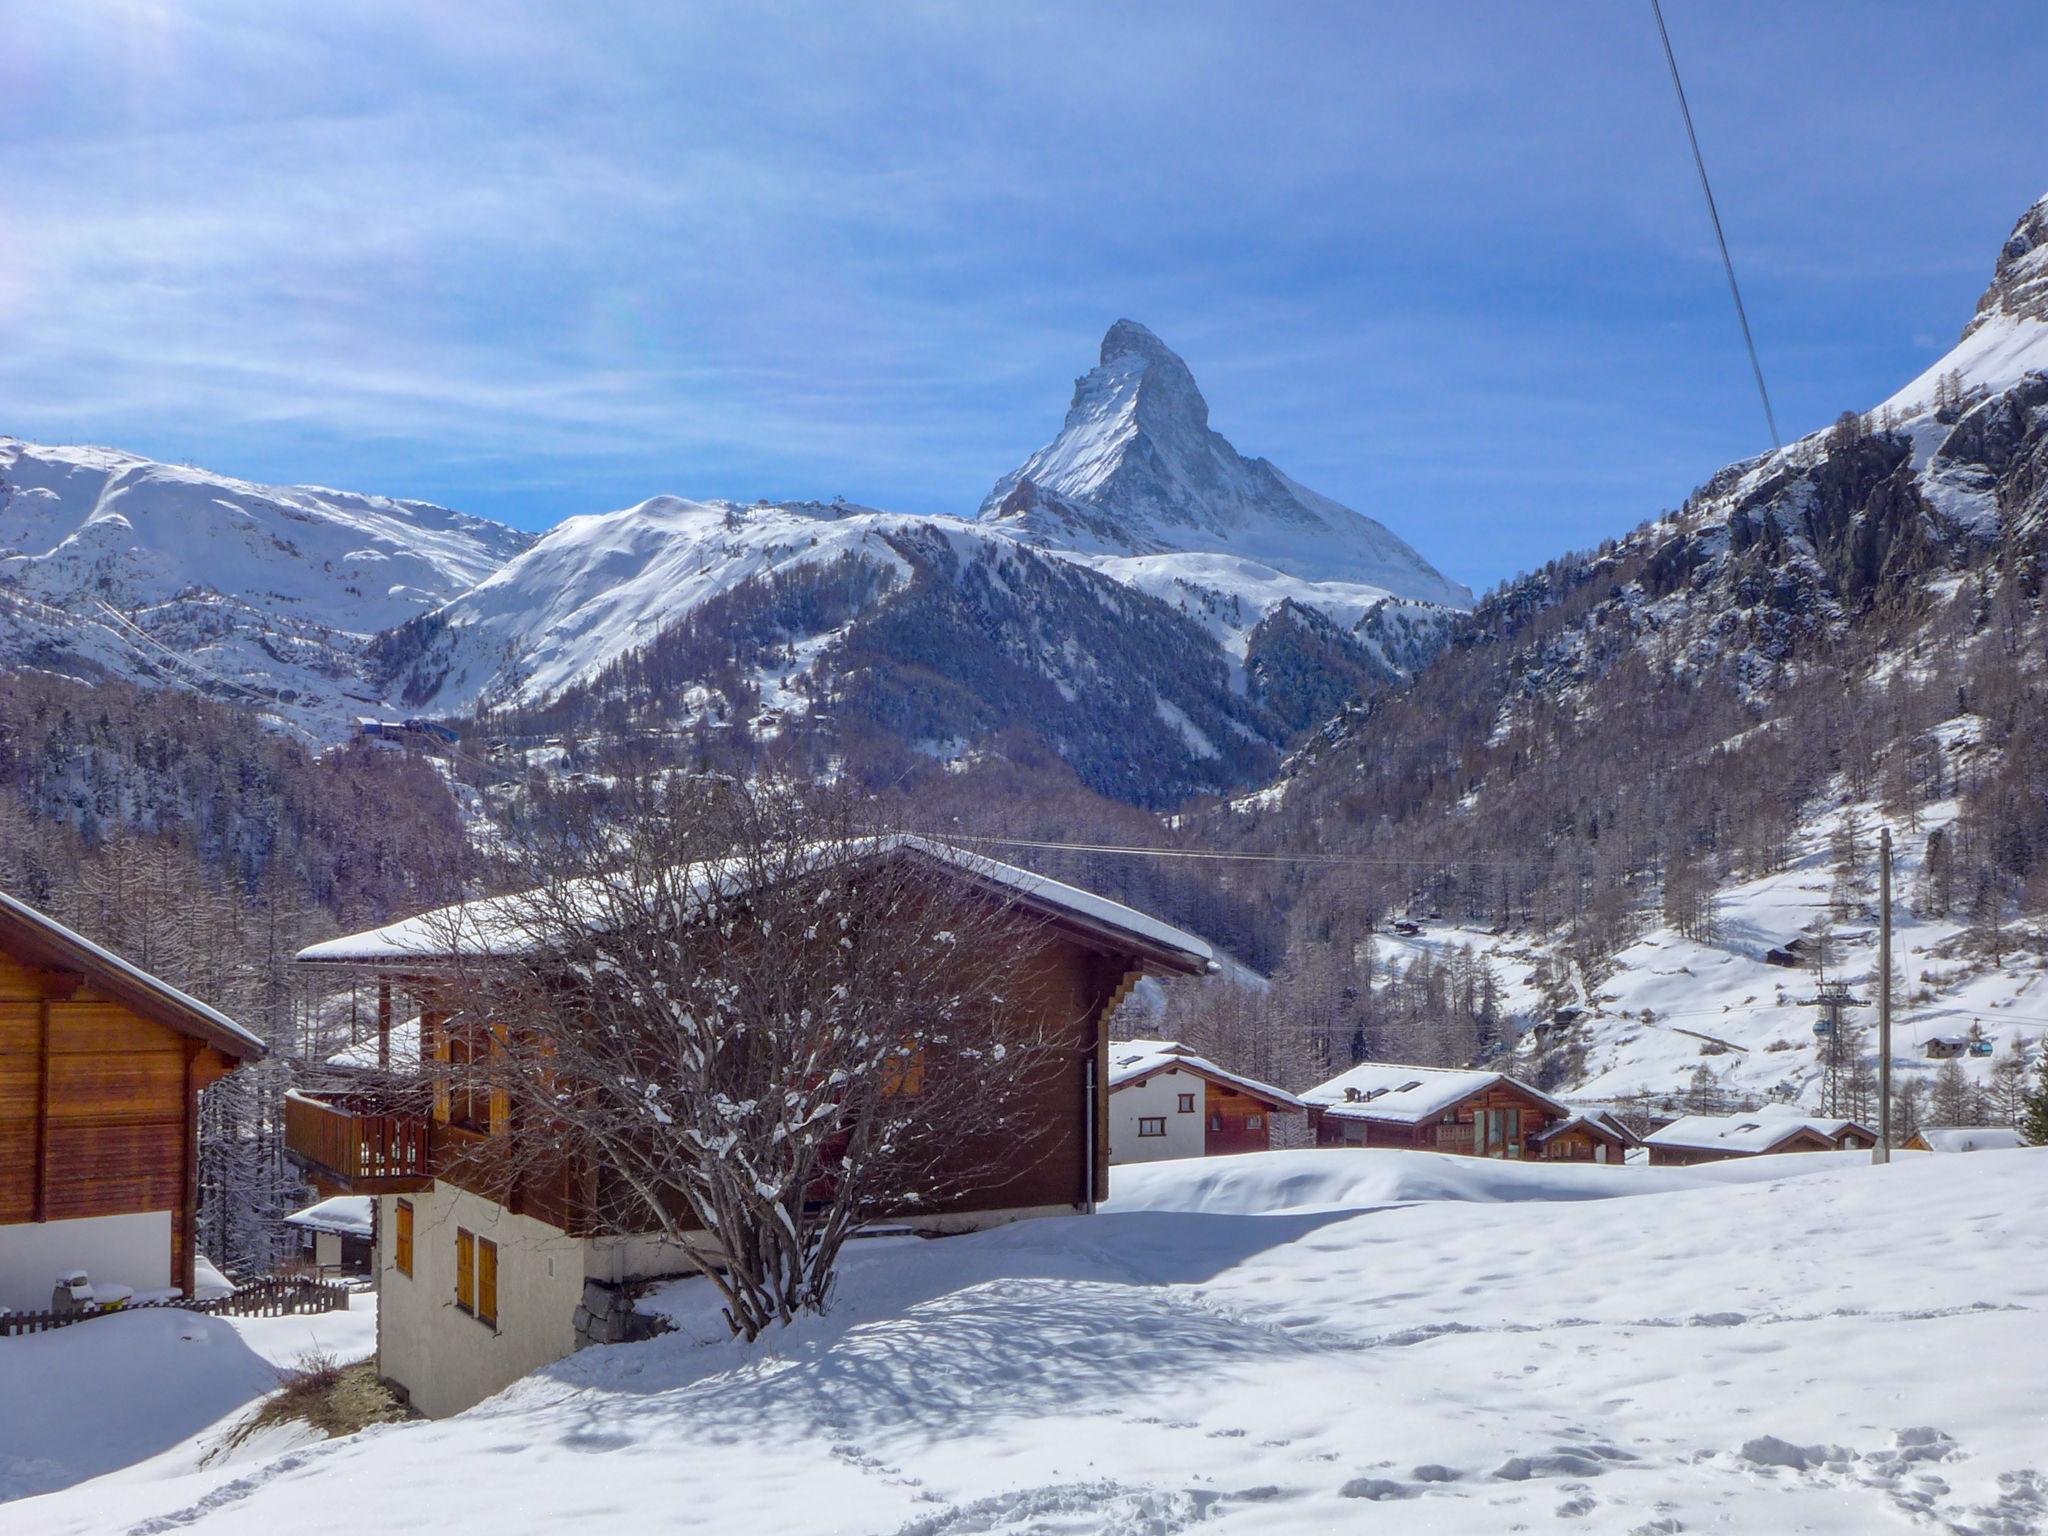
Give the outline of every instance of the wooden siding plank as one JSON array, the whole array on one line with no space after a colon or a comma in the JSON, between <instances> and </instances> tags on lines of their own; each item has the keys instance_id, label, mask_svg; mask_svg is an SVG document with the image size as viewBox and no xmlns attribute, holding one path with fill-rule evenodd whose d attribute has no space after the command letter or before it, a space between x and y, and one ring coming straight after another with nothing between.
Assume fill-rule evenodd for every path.
<instances>
[{"instance_id":1,"label":"wooden siding plank","mask_svg":"<svg viewBox=\"0 0 2048 1536\"><path fill-rule=\"evenodd\" d=\"M180 1147L183 1130L182 1117L173 1116L153 1123L54 1122L50 1123L44 1219L55 1220L159 1210L175 1210L180 1206L182 1189Z\"/></svg>"},{"instance_id":2,"label":"wooden siding plank","mask_svg":"<svg viewBox=\"0 0 2048 1536\"><path fill-rule=\"evenodd\" d=\"M163 1052L114 1054L50 1052L47 1057L48 1088L47 1115L51 1122L132 1120L141 1121L179 1117L187 1070L183 1051L174 1050Z\"/></svg>"}]
</instances>

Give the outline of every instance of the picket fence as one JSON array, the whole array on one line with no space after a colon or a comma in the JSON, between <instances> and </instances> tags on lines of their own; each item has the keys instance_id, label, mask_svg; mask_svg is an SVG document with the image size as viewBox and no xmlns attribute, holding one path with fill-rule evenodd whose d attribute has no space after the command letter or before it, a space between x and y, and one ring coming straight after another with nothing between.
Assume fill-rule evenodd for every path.
<instances>
[{"instance_id":1,"label":"picket fence","mask_svg":"<svg viewBox=\"0 0 2048 1536\"><path fill-rule=\"evenodd\" d=\"M257 1280L238 1286L229 1295L203 1299L170 1298L91 1307L75 1311L0 1312L0 1338L38 1333L125 1311L165 1308L220 1315L263 1317L316 1314L349 1310L350 1287L307 1277Z\"/></svg>"}]
</instances>

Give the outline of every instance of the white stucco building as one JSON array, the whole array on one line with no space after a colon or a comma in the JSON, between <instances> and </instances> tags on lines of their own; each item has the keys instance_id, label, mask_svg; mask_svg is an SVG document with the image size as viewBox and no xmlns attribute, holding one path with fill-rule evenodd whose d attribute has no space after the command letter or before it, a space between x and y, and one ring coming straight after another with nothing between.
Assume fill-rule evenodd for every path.
<instances>
[{"instance_id":1,"label":"white stucco building","mask_svg":"<svg viewBox=\"0 0 2048 1536\"><path fill-rule=\"evenodd\" d=\"M1267 1150L1271 1145L1273 1116L1303 1112L1303 1102L1287 1091L1231 1071L1173 1041L1148 1039L1112 1042L1110 1047L1109 1094L1110 1156L1112 1164Z\"/></svg>"}]
</instances>

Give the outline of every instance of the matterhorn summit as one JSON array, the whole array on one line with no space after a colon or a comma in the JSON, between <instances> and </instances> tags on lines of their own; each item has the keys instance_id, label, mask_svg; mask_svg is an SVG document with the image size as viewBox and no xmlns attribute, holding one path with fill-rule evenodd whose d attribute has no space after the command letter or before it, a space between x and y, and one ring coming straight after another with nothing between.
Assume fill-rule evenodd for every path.
<instances>
[{"instance_id":1,"label":"matterhorn summit","mask_svg":"<svg viewBox=\"0 0 2048 1536\"><path fill-rule=\"evenodd\" d=\"M1146 326L1127 319L1116 321L1102 340L1099 365L1079 379L1060 435L993 487L978 516L1034 543L1107 555L1149 555L1183 551L1235 556L1303 580L1367 585L1392 596L1458 607L1470 606L1471 592L1441 574L1387 527L1297 483L1264 458L1246 458L1209 425L1209 408L1185 362Z\"/></svg>"}]
</instances>

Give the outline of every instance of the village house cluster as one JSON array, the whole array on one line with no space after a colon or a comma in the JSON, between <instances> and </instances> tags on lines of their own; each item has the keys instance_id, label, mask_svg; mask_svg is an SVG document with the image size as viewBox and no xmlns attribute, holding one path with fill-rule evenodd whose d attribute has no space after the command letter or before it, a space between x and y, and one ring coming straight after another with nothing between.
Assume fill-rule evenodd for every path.
<instances>
[{"instance_id":1,"label":"village house cluster","mask_svg":"<svg viewBox=\"0 0 2048 1536\"><path fill-rule=\"evenodd\" d=\"M425 1414L452 1414L576 1348L637 1337L634 1286L691 1268L674 1236L618 1230L597 1220L613 1171L597 1166L561 1179L506 1178L486 1155L521 1135L504 1099L447 1076L490 1045L496 1022L466 1019L449 980L472 955L451 947L462 925L410 921L317 944L297 956L302 965L342 974L375 997L374 1034L306 1072L285 1102L286 1146L307 1177L309 1204L288 1219L314 1272L363 1274L379 1291L377 1372ZM876 856L926 860L961 902L984 902L1015 918L1013 937L981 940L1027 946L1031 1024L1052 1042L1054 1063L1031 1103L1042 1132L1028 1157L940 1201L891 1213L890 1228L939 1236L1034 1216L1088 1213L1109 1196L1112 1164L1264 1152L1277 1147L1403 1151L1620 1167L1872 1147L1869 1127L1780 1105L1728 1116L1670 1115L1649 1126L1609 1105L1571 1103L1502 1071L1362 1061L1301 1092L1255 1078L1171 1038L1111 1039L1111 1019L1141 977L1200 978L1217 967L1203 940L1111 900L942 846L905 838ZM195 1247L200 1090L265 1049L233 1021L18 902L0 895L0 1312L195 1294L203 1262ZM1909 1145L1936 1152L2016 1145L2010 1131L1927 1129ZM393 1098L387 1085L406 1070L435 1085L428 1100Z\"/></svg>"}]
</instances>

